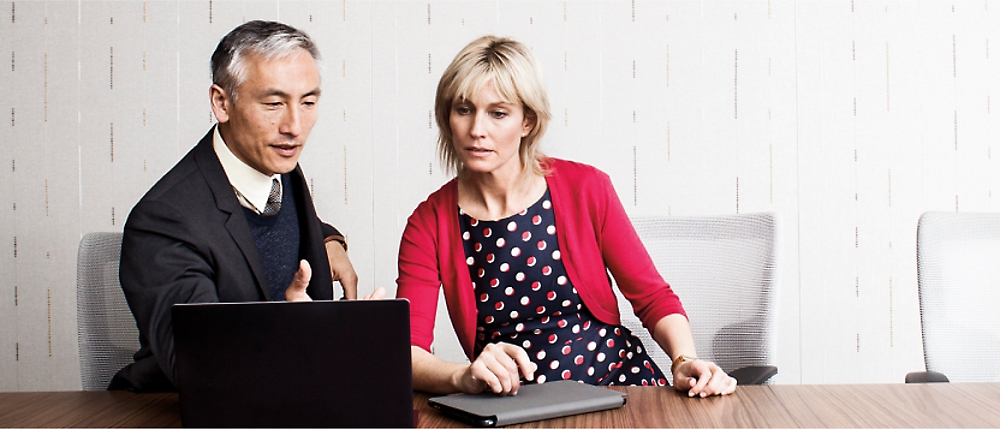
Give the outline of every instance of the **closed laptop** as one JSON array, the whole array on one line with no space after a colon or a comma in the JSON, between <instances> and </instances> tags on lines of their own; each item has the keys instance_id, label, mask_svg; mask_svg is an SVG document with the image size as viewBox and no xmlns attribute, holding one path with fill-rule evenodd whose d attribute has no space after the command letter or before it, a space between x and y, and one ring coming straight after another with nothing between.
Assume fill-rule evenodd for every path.
<instances>
[{"instance_id":1,"label":"closed laptop","mask_svg":"<svg viewBox=\"0 0 1000 429\"><path fill-rule=\"evenodd\" d=\"M413 398L410 355L409 304L407 300L375 300L366 301L267 302L179 304L172 307L176 362L176 378L180 399L182 424L187 427L413 427Z\"/></svg>"}]
</instances>

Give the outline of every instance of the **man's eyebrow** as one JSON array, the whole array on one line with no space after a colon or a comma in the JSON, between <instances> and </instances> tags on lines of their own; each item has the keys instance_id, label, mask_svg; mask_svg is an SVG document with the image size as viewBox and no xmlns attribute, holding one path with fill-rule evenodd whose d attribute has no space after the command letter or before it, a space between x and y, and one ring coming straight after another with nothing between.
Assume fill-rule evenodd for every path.
<instances>
[{"instance_id":1,"label":"man's eyebrow","mask_svg":"<svg viewBox=\"0 0 1000 429\"><path fill-rule=\"evenodd\" d=\"M291 95L281 90L275 89L269 89L261 92L261 97L266 97L275 96L283 98L291 98ZM302 95L302 98L313 96L318 96L322 93L320 88L316 88Z\"/></svg>"}]
</instances>

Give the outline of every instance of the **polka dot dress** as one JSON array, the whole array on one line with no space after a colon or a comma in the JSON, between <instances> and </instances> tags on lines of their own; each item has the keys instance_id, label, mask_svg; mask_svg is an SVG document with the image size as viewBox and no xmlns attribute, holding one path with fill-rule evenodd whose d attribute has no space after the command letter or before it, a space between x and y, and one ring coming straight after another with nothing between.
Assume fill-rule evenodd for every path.
<instances>
[{"instance_id":1,"label":"polka dot dress","mask_svg":"<svg viewBox=\"0 0 1000 429\"><path fill-rule=\"evenodd\" d=\"M666 378L646 353L639 339L624 327L608 325L595 318L584 306L562 263L550 195L547 191L540 200L522 212L498 221L477 220L459 210L466 260L476 293L478 316L475 350L477 357L488 343L506 342L522 346L538 368L536 379L538 383L556 380L576 380L595 385L667 385Z\"/></svg>"}]
</instances>

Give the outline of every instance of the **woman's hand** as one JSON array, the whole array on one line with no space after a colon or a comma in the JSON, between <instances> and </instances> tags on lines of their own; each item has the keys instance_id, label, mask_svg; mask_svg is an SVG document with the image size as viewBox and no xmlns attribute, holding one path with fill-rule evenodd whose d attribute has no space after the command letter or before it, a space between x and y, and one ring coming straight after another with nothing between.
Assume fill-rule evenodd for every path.
<instances>
[{"instance_id":1,"label":"woman's hand","mask_svg":"<svg viewBox=\"0 0 1000 429\"><path fill-rule=\"evenodd\" d=\"M679 391L687 391L689 397L699 396L704 397L712 395L727 395L734 392L737 384L736 379L731 377L717 365L708 361L696 359L683 362L676 366L673 373L674 383L674 388Z\"/></svg>"},{"instance_id":2,"label":"woman's hand","mask_svg":"<svg viewBox=\"0 0 1000 429\"><path fill-rule=\"evenodd\" d=\"M534 380L534 373L537 369L537 365L531 361L524 349L516 345L501 342L488 344L472 364L464 368L457 376L456 384L459 391L467 393L480 393L488 390L500 395L515 395L520 386L520 374L530 381Z\"/></svg>"}]
</instances>

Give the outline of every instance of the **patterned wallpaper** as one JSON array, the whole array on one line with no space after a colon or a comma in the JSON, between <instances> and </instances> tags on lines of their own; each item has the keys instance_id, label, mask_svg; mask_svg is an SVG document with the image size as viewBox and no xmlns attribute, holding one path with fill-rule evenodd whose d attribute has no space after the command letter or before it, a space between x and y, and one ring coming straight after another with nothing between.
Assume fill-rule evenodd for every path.
<instances>
[{"instance_id":1,"label":"patterned wallpaper","mask_svg":"<svg viewBox=\"0 0 1000 429\"><path fill-rule=\"evenodd\" d=\"M782 216L782 249L778 383L901 382L905 373L923 368L915 268L915 221L924 210L996 211L992 191L1000 182L991 149L1000 136L990 101L997 90L998 60L1000 4L989 0L951 1L788 0L704 1L209 1L0 1L0 284L0 391L79 389L75 309L75 258L80 235L92 231L120 231L131 207L214 123L208 102L209 56L222 35L248 19L278 19L311 33L324 56L322 114L301 161L323 218L347 233L363 293L379 285L393 290L398 241L408 215L425 196L448 180L434 158L433 92L439 75L462 46L484 33L512 36L530 45L543 64L555 118L543 146L546 153L593 164L608 172L630 215L708 215L772 211ZM446 317L440 316L435 352L454 359L463 358Z\"/></svg>"}]
</instances>

